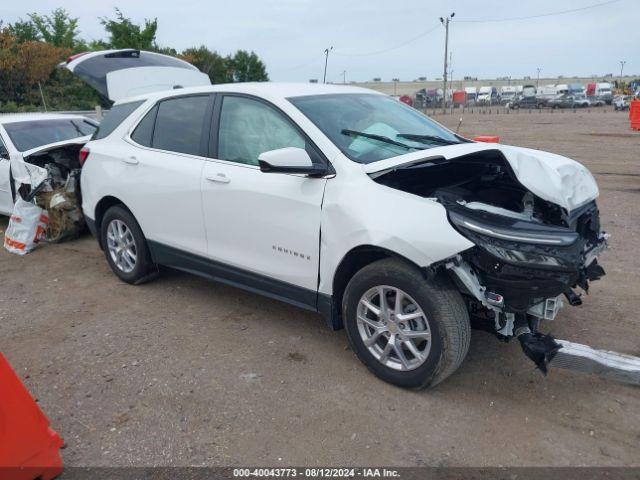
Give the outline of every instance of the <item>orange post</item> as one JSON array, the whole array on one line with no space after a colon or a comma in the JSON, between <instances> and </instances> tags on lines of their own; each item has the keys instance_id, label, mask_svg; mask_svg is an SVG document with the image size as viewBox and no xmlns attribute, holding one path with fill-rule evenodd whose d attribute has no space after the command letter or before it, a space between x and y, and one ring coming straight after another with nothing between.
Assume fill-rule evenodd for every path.
<instances>
[{"instance_id":1,"label":"orange post","mask_svg":"<svg viewBox=\"0 0 640 480\"><path fill-rule=\"evenodd\" d=\"M635 130L640 131L640 100L634 100L630 102L629 116L631 129Z\"/></svg>"},{"instance_id":2,"label":"orange post","mask_svg":"<svg viewBox=\"0 0 640 480\"><path fill-rule=\"evenodd\" d=\"M63 444L62 439L49 426L49 422L2 354L0 352L0 480L50 480L58 476L62 471L62 464L59 451Z\"/></svg>"}]
</instances>

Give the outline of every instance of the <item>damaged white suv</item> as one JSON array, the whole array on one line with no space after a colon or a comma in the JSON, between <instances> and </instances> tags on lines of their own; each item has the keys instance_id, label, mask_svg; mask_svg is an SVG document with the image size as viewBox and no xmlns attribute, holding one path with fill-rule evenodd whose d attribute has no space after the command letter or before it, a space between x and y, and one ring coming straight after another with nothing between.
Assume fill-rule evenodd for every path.
<instances>
[{"instance_id":1,"label":"damaged white suv","mask_svg":"<svg viewBox=\"0 0 640 480\"><path fill-rule=\"evenodd\" d=\"M403 387L420 388L437 384L456 371L468 351L472 321L504 337L518 337L526 353L543 369L560 346L537 329L541 320L552 320L566 297L571 304L581 301L574 290L605 274L595 258L606 245L595 201L599 191L591 174L579 163L557 155L510 146L472 142L452 132L406 105L373 91L345 86L263 83L165 89L117 101L104 122L110 130L87 144L81 153L83 210L115 274L127 283L140 283L155 276L160 265L195 273L321 313L333 329L345 327L354 352L381 379ZM130 84L140 87L133 63L118 67L110 56L111 68L127 68Z\"/></svg>"}]
</instances>

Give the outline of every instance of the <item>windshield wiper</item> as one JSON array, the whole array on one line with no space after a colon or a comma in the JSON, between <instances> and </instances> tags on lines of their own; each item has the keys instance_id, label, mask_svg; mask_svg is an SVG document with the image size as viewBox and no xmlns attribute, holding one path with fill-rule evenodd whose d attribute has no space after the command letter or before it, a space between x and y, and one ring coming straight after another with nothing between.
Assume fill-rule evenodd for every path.
<instances>
[{"instance_id":1,"label":"windshield wiper","mask_svg":"<svg viewBox=\"0 0 640 480\"><path fill-rule=\"evenodd\" d=\"M358 136L375 140L385 143L389 144L394 145L408 149L412 149L421 150L421 148L408 145L401 142L398 142L388 137L380 135L347 129L344 129L340 131L342 134L354 137L358 137Z\"/></svg>"},{"instance_id":2,"label":"windshield wiper","mask_svg":"<svg viewBox=\"0 0 640 480\"><path fill-rule=\"evenodd\" d=\"M409 140L421 142L426 142L437 143L445 145L452 145L462 143L457 141L448 140L444 138L432 135L413 134L407 133L401 133L396 135L398 137L405 138Z\"/></svg>"}]
</instances>

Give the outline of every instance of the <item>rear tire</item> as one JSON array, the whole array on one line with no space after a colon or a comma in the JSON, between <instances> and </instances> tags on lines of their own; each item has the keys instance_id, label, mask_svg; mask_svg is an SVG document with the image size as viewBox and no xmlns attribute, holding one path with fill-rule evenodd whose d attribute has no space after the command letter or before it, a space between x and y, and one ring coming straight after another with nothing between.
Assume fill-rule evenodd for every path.
<instances>
[{"instance_id":1,"label":"rear tire","mask_svg":"<svg viewBox=\"0 0 640 480\"><path fill-rule=\"evenodd\" d=\"M357 272L346 287L342 305L342 313L349 341L358 358L377 376L386 382L405 388L419 389L436 385L448 377L460 366L468 351L470 340L470 324L466 306L460 294L446 276L439 276L432 280L426 279L416 267L398 259L383 259L367 266ZM399 309L396 298L399 294L401 299ZM384 294L385 306L380 303ZM385 309L387 313L375 313Z\"/></svg>"},{"instance_id":2,"label":"rear tire","mask_svg":"<svg viewBox=\"0 0 640 480\"><path fill-rule=\"evenodd\" d=\"M106 258L113 272L122 280L127 283L134 284L144 283L156 277L159 270L152 260L146 240L139 225L131 213L123 205L117 205L108 209L101 220L101 240Z\"/></svg>"}]
</instances>

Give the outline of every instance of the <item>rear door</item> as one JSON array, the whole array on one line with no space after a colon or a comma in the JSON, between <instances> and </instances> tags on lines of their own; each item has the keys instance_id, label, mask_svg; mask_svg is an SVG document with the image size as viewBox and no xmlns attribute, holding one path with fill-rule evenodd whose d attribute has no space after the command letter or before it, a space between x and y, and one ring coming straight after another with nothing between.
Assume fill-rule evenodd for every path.
<instances>
[{"instance_id":1,"label":"rear door","mask_svg":"<svg viewBox=\"0 0 640 480\"><path fill-rule=\"evenodd\" d=\"M170 90L175 88L210 85L210 80L208 76L189 63L175 57L152 52L129 49L83 53L70 58L60 66L66 68L105 97L113 101L128 97L159 91Z\"/></svg>"},{"instance_id":2,"label":"rear door","mask_svg":"<svg viewBox=\"0 0 640 480\"><path fill-rule=\"evenodd\" d=\"M123 200L132 211L149 241L157 247L169 247L205 256L207 251L203 220L201 194L201 179L207 148L211 118L213 94L198 94L164 99L155 104L140 120L127 139L132 146L118 154L119 184L122 189Z\"/></svg>"},{"instance_id":3,"label":"rear door","mask_svg":"<svg viewBox=\"0 0 640 480\"><path fill-rule=\"evenodd\" d=\"M227 94L217 100L215 111L212 144L212 158L205 164L202 181L203 203L208 245L208 255L212 260L226 265L248 285L305 306L315 307L318 277L321 207L326 179L293 174L262 172L258 165L258 154L285 147L305 148L314 162L324 162L318 150L295 124L273 105L254 97Z\"/></svg>"}]
</instances>

